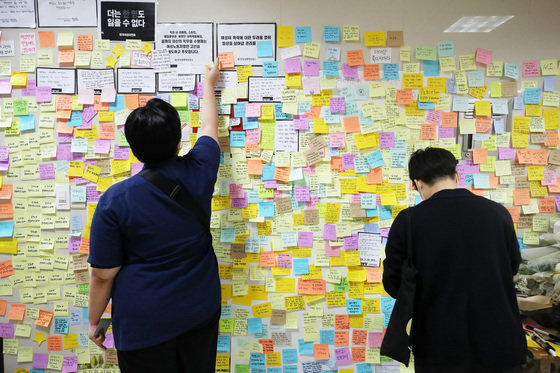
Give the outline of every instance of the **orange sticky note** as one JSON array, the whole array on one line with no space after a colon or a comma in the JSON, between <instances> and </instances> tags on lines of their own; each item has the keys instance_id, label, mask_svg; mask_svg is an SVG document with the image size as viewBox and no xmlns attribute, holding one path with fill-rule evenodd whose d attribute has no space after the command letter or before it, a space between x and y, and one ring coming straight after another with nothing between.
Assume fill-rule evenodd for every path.
<instances>
[{"instance_id":1,"label":"orange sticky note","mask_svg":"<svg viewBox=\"0 0 560 373\"><path fill-rule=\"evenodd\" d=\"M335 346L348 346L349 344L349 332L346 330L335 330ZM335 314L335 319L338 315L336 315ZM340 315L340 316L344 316L342 315Z\"/></svg>"},{"instance_id":2,"label":"orange sticky note","mask_svg":"<svg viewBox=\"0 0 560 373\"><path fill-rule=\"evenodd\" d=\"M79 51L92 51L93 49L93 35L91 34L82 34L77 36L78 48Z\"/></svg>"},{"instance_id":3,"label":"orange sticky note","mask_svg":"<svg viewBox=\"0 0 560 373\"><path fill-rule=\"evenodd\" d=\"M490 133L492 129L492 118L490 117L477 116L476 118L475 116L475 128L477 133Z\"/></svg>"},{"instance_id":4,"label":"orange sticky note","mask_svg":"<svg viewBox=\"0 0 560 373\"><path fill-rule=\"evenodd\" d=\"M0 200L11 200L12 196L13 185L11 184L3 184L1 188L0 189Z\"/></svg>"},{"instance_id":5,"label":"orange sticky note","mask_svg":"<svg viewBox=\"0 0 560 373\"><path fill-rule=\"evenodd\" d=\"M12 260L8 260L0 262L0 278L7 277L15 274L12 262Z\"/></svg>"},{"instance_id":6,"label":"orange sticky note","mask_svg":"<svg viewBox=\"0 0 560 373\"><path fill-rule=\"evenodd\" d=\"M99 111L108 111L109 109L109 103L107 102L101 103L101 97L100 95L96 95L95 97L94 95L94 110ZM60 96L61 95L57 96L60 97Z\"/></svg>"},{"instance_id":7,"label":"orange sticky note","mask_svg":"<svg viewBox=\"0 0 560 373\"><path fill-rule=\"evenodd\" d=\"M513 190L513 204L517 206L522 205L528 205L530 202L530 193L529 189L525 188L523 189L517 189Z\"/></svg>"},{"instance_id":8,"label":"orange sticky note","mask_svg":"<svg viewBox=\"0 0 560 373\"><path fill-rule=\"evenodd\" d=\"M365 346L363 347L356 346L352 346L351 349L352 362L364 362L365 360Z\"/></svg>"},{"instance_id":9,"label":"orange sticky note","mask_svg":"<svg viewBox=\"0 0 560 373\"><path fill-rule=\"evenodd\" d=\"M262 345L263 349L263 353L268 354L268 353L272 353L274 352L273 341L272 339L260 339L259 338L258 343Z\"/></svg>"},{"instance_id":10,"label":"orange sticky note","mask_svg":"<svg viewBox=\"0 0 560 373\"><path fill-rule=\"evenodd\" d=\"M442 128L456 128L457 126L457 112L442 112L441 115L441 124Z\"/></svg>"},{"instance_id":11,"label":"orange sticky note","mask_svg":"<svg viewBox=\"0 0 560 373\"><path fill-rule=\"evenodd\" d=\"M55 35L53 31L40 31L38 32L39 36L39 47L42 48L50 48L55 47Z\"/></svg>"},{"instance_id":12,"label":"orange sticky note","mask_svg":"<svg viewBox=\"0 0 560 373\"><path fill-rule=\"evenodd\" d=\"M73 132L74 127L67 126L67 120L65 119L59 119L57 122L57 133L70 134L74 133ZM57 114L62 112L63 111L58 111Z\"/></svg>"},{"instance_id":13,"label":"orange sticky note","mask_svg":"<svg viewBox=\"0 0 560 373\"><path fill-rule=\"evenodd\" d=\"M397 104L400 105L412 105L413 101L413 94L412 89L397 89Z\"/></svg>"},{"instance_id":14,"label":"orange sticky note","mask_svg":"<svg viewBox=\"0 0 560 373\"><path fill-rule=\"evenodd\" d=\"M220 52L218 55L220 65L220 69L231 69L235 67L234 56L233 52Z\"/></svg>"},{"instance_id":15,"label":"orange sticky note","mask_svg":"<svg viewBox=\"0 0 560 373\"><path fill-rule=\"evenodd\" d=\"M247 163L247 171L248 175L262 175L262 160L248 160Z\"/></svg>"},{"instance_id":16,"label":"orange sticky note","mask_svg":"<svg viewBox=\"0 0 560 373\"><path fill-rule=\"evenodd\" d=\"M346 133L360 132L359 120L359 116L352 116L348 117L343 117L343 121L344 131Z\"/></svg>"},{"instance_id":17,"label":"orange sticky note","mask_svg":"<svg viewBox=\"0 0 560 373\"><path fill-rule=\"evenodd\" d=\"M153 95L147 94L139 94L139 107L142 107L146 105L148 101L152 99L153 97Z\"/></svg>"},{"instance_id":18,"label":"orange sticky note","mask_svg":"<svg viewBox=\"0 0 560 373\"><path fill-rule=\"evenodd\" d=\"M356 329L352 329L352 344L355 345L366 345L367 337L367 332L366 330Z\"/></svg>"},{"instance_id":19,"label":"orange sticky note","mask_svg":"<svg viewBox=\"0 0 560 373\"><path fill-rule=\"evenodd\" d=\"M380 167L373 169L367 174L367 184L382 184L383 180L382 179L382 169L383 168Z\"/></svg>"},{"instance_id":20,"label":"orange sticky note","mask_svg":"<svg viewBox=\"0 0 560 373\"><path fill-rule=\"evenodd\" d=\"M125 96L124 94L125 107L130 110L133 110L139 107L139 99L138 94L126 94Z\"/></svg>"},{"instance_id":21,"label":"orange sticky note","mask_svg":"<svg viewBox=\"0 0 560 373\"><path fill-rule=\"evenodd\" d=\"M62 351L63 347L62 336L48 336L47 339L47 347L48 351Z\"/></svg>"},{"instance_id":22,"label":"orange sticky note","mask_svg":"<svg viewBox=\"0 0 560 373\"><path fill-rule=\"evenodd\" d=\"M349 329L350 327L349 315L337 314L335 316L335 329Z\"/></svg>"},{"instance_id":23,"label":"orange sticky note","mask_svg":"<svg viewBox=\"0 0 560 373\"><path fill-rule=\"evenodd\" d=\"M355 50L347 51L347 55L348 63L349 66L359 66L364 65L364 60L362 48L358 50Z\"/></svg>"},{"instance_id":24,"label":"orange sticky note","mask_svg":"<svg viewBox=\"0 0 560 373\"><path fill-rule=\"evenodd\" d=\"M518 223L519 217L520 212L518 207L506 207L506 208L510 214L514 223Z\"/></svg>"},{"instance_id":25,"label":"orange sticky note","mask_svg":"<svg viewBox=\"0 0 560 373\"><path fill-rule=\"evenodd\" d=\"M544 197L539 199L539 212L544 213L554 213L555 211L555 198L551 197Z\"/></svg>"},{"instance_id":26,"label":"orange sticky note","mask_svg":"<svg viewBox=\"0 0 560 373\"><path fill-rule=\"evenodd\" d=\"M314 359L317 360L328 360L329 358L329 353L328 344L314 344Z\"/></svg>"},{"instance_id":27,"label":"orange sticky note","mask_svg":"<svg viewBox=\"0 0 560 373\"><path fill-rule=\"evenodd\" d=\"M488 149L484 148L476 148L474 149L473 150L473 164L486 164L488 161Z\"/></svg>"},{"instance_id":28,"label":"orange sticky note","mask_svg":"<svg viewBox=\"0 0 560 373\"><path fill-rule=\"evenodd\" d=\"M363 70L364 80L379 80L380 78L379 64L365 64L363 68Z\"/></svg>"},{"instance_id":29,"label":"orange sticky note","mask_svg":"<svg viewBox=\"0 0 560 373\"><path fill-rule=\"evenodd\" d=\"M59 51L59 55L58 60L60 65L74 65L75 53L74 49L60 49Z\"/></svg>"},{"instance_id":30,"label":"orange sticky note","mask_svg":"<svg viewBox=\"0 0 560 373\"><path fill-rule=\"evenodd\" d=\"M8 202L4 203L0 203L0 219L13 219L13 206L11 202Z\"/></svg>"},{"instance_id":31,"label":"orange sticky note","mask_svg":"<svg viewBox=\"0 0 560 373\"><path fill-rule=\"evenodd\" d=\"M421 125L420 134L420 136L422 140L434 140L437 138L437 134L436 125L434 124L427 124L425 123Z\"/></svg>"},{"instance_id":32,"label":"orange sticky note","mask_svg":"<svg viewBox=\"0 0 560 373\"><path fill-rule=\"evenodd\" d=\"M3 299L0 299L0 316L5 316L7 308L7 300Z\"/></svg>"},{"instance_id":33,"label":"orange sticky note","mask_svg":"<svg viewBox=\"0 0 560 373\"><path fill-rule=\"evenodd\" d=\"M291 168L287 167L275 167L274 179L278 180L282 182L288 182L290 174Z\"/></svg>"},{"instance_id":34,"label":"orange sticky note","mask_svg":"<svg viewBox=\"0 0 560 373\"><path fill-rule=\"evenodd\" d=\"M61 94L63 95L57 95L56 106L56 110L72 110L72 95L67 95Z\"/></svg>"},{"instance_id":35,"label":"orange sticky note","mask_svg":"<svg viewBox=\"0 0 560 373\"><path fill-rule=\"evenodd\" d=\"M21 321L24 319L26 306L22 304L11 304L9 313L8 318L10 320L14 320Z\"/></svg>"},{"instance_id":36,"label":"orange sticky note","mask_svg":"<svg viewBox=\"0 0 560 373\"><path fill-rule=\"evenodd\" d=\"M260 266L263 267L275 267L276 265L275 253L273 252L261 252L260 255Z\"/></svg>"},{"instance_id":37,"label":"orange sticky note","mask_svg":"<svg viewBox=\"0 0 560 373\"><path fill-rule=\"evenodd\" d=\"M89 254L90 241L89 238L82 238L80 244L78 252L81 253L85 254Z\"/></svg>"},{"instance_id":38,"label":"orange sticky note","mask_svg":"<svg viewBox=\"0 0 560 373\"><path fill-rule=\"evenodd\" d=\"M381 268L379 267L366 267L366 275L367 277L366 282L371 283L381 283L382 281L382 275ZM381 167L378 168L381 169Z\"/></svg>"},{"instance_id":39,"label":"orange sticky note","mask_svg":"<svg viewBox=\"0 0 560 373\"><path fill-rule=\"evenodd\" d=\"M52 320L54 313L51 311L44 310L40 309L39 311L39 315L36 321L35 320L35 325L41 326L44 327L48 327Z\"/></svg>"}]
</instances>

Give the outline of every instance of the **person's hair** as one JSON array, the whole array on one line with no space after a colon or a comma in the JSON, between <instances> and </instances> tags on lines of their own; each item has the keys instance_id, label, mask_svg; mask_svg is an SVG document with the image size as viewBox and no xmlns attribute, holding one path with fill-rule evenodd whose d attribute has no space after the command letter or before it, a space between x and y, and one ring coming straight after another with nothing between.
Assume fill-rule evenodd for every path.
<instances>
[{"instance_id":1,"label":"person's hair","mask_svg":"<svg viewBox=\"0 0 560 373\"><path fill-rule=\"evenodd\" d=\"M418 150L413 153L409 161L408 166L409 176L411 180L420 180L426 184L431 185L439 179L448 177L453 178L456 172L457 160L453 154L447 150L440 148L426 147L428 148Z\"/></svg>"},{"instance_id":2,"label":"person's hair","mask_svg":"<svg viewBox=\"0 0 560 373\"><path fill-rule=\"evenodd\" d=\"M181 124L179 116L175 108L167 102L157 98L152 98L144 107L140 107L131 112L125 123L125 135L132 151L137 158L142 162L153 162L164 161L171 158L177 154L177 147L181 138Z\"/></svg>"}]
</instances>

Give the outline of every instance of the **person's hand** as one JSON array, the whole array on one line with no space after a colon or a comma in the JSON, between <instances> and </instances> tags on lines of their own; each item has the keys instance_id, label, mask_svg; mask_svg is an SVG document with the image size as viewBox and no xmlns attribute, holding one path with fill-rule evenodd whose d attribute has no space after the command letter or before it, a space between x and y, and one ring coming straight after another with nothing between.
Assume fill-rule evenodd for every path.
<instances>
[{"instance_id":1,"label":"person's hand","mask_svg":"<svg viewBox=\"0 0 560 373\"><path fill-rule=\"evenodd\" d=\"M105 333L101 333L96 337L95 338L94 333L98 325L98 323L94 324L90 323L88 333L89 339L93 341L97 346L105 350L106 348L103 344L105 340Z\"/></svg>"},{"instance_id":2,"label":"person's hand","mask_svg":"<svg viewBox=\"0 0 560 373\"><path fill-rule=\"evenodd\" d=\"M212 68L209 68L207 65L205 68L205 82L209 84L213 87L215 86L218 81L220 77L219 60L218 58L217 58Z\"/></svg>"}]
</instances>

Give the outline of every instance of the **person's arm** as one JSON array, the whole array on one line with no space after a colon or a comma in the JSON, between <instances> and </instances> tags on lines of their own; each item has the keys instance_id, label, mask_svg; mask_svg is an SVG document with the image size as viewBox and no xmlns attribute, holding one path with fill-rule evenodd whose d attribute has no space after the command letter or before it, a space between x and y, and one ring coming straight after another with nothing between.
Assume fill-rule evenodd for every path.
<instances>
[{"instance_id":1,"label":"person's arm","mask_svg":"<svg viewBox=\"0 0 560 373\"><path fill-rule=\"evenodd\" d=\"M390 229L385 249L386 258L383 262L383 277L382 281L385 290L391 297L396 298L400 287L402 267L404 262L406 259L406 234L405 230L406 210L404 210L396 217Z\"/></svg>"},{"instance_id":2,"label":"person's arm","mask_svg":"<svg viewBox=\"0 0 560 373\"><path fill-rule=\"evenodd\" d=\"M119 267L109 268L92 268L89 292L88 314L89 328L88 334L90 339L99 347L104 349L106 348L102 345L105 339L105 335L101 334L96 337L95 338L94 333L99 323L101 317L108 304L114 279L121 268L120 265Z\"/></svg>"},{"instance_id":3,"label":"person's arm","mask_svg":"<svg viewBox=\"0 0 560 373\"><path fill-rule=\"evenodd\" d=\"M212 69L206 66L206 70L204 82L204 89L201 119L201 125L198 132L200 136L208 136L212 138L218 143L218 117L216 100L214 88L220 77L219 65L219 61L216 60Z\"/></svg>"}]
</instances>

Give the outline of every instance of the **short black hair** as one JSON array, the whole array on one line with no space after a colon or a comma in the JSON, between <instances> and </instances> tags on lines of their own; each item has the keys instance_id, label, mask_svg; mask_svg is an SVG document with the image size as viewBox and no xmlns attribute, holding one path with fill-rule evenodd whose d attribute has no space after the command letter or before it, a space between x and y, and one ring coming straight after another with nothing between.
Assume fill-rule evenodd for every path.
<instances>
[{"instance_id":1,"label":"short black hair","mask_svg":"<svg viewBox=\"0 0 560 373\"><path fill-rule=\"evenodd\" d=\"M177 147L181 138L181 122L177 111L172 105L158 98L153 98L147 102L145 106L138 108L131 112L125 123L125 135L132 151L137 158L142 162L155 162L164 161L171 158L177 154Z\"/></svg>"},{"instance_id":2,"label":"short black hair","mask_svg":"<svg viewBox=\"0 0 560 373\"><path fill-rule=\"evenodd\" d=\"M420 180L426 184L431 185L439 179L447 177L453 178L456 172L456 167L458 162L454 155L450 151L440 148L426 147L428 148L418 150L413 153L409 161L408 166L409 176L411 180Z\"/></svg>"}]
</instances>

